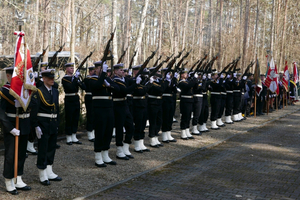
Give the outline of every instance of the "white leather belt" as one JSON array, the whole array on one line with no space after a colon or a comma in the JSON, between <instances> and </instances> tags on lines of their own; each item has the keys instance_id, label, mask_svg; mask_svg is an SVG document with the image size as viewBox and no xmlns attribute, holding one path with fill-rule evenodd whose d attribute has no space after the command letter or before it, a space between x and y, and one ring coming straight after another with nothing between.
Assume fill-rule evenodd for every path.
<instances>
[{"instance_id":1,"label":"white leather belt","mask_svg":"<svg viewBox=\"0 0 300 200\"><path fill-rule=\"evenodd\" d=\"M227 95L227 93L225 92L221 92L222 95Z\"/></svg>"},{"instance_id":2,"label":"white leather belt","mask_svg":"<svg viewBox=\"0 0 300 200\"><path fill-rule=\"evenodd\" d=\"M203 95L208 93L205 92L202 93Z\"/></svg>"},{"instance_id":3,"label":"white leather belt","mask_svg":"<svg viewBox=\"0 0 300 200\"><path fill-rule=\"evenodd\" d=\"M240 92L240 90L233 90L233 92Z\"/></svg>"},{"instance_id":4,"label":"white leather belt","mask_svg":"<svg viewBox=\"0 0 300 200\"><path fill-rule=\"evenodd\" d=\"M149 98L160 99L162 99L162 96L160 96L148 95Z\"/></svg>"},{"instance_id":5,"label":"white leather belt","mask_svg":"<svg viewBox=\"0 0 300 200\"><path fill-rule=\"evenodd\" d=\"M133 96L133 99L145 99L147 97L143 96Z\"/></svg>"},{"instance_id":6,"label":"white leather belt","mask_svg":"<svg viewBox=\"0 0 300 200\"><path fill-rule=\"evenodd\" d=\"M225 91L228 93L233 93L233 91Z\"/></svg>"},{"instance_id":7,"label":"white leather belt","mask_svg":"<svg viewBox=\"0 0 300 200\"><path fill-rule=\"evenodd\" d=\"M182 98L193 98L193 96L181 95Z\"/></svg>"},{"instance_id":8,"label":"white leather belt","mask_svg":"<svg viewBox=\"0 0 300 200\"><path fill-rule=\"evenodd\" d=\"M18 114L19 118L23 119L28 118L30 117L30 113L25 113L23 114L19 114L19 116ZM13 118L15 118L17 115L12 113L6 113L7 116Z\"/></svg>"},{"instance_id":9,"label":"white leather belt","mask_svg":"<svg viewBox=\"0 0 300 200\"><path fill-rule=\"evenodd\" d=\"M133 95L131 94L127 94L127 97L133 97Z\"/></svg>"},{"instance_id":10,"label":"white leather belt","mask_svg":"<svg viewBox=\"0 0 300 200\"><path fill-rule=\"evenodd\" d=\"M125 98L113 98L113 101L123 101L127 100L127 97L123 97Z\"/></svg>"},{"instance_id":11,"label":"white leather belt","mask_svg":"<svg viewBox=\"0 0 300 200\"><path fill-rule=\"evenodd\" d=\"M54 119L52 118L57 118L57 114L52 114L42 113L38 113L37 116L42 117L51 118Z\"/></svg>"},{"instance_id":12,"label":"white leather belt","mask_svg":"<svg viewBox=\"0 0 300 200\"><path fill-rule=\"evenodd\" d=\"M93 96L92 99L97 99L106 100L110 100L113 98L110 96Z\"/></svg>"},{"instance_id":13,"label":"white leather belt","mask_svg":"<svg viewBox=\"0 0 300 200\"><path fill-rule=\"evenodd\" d=\"M220 95L222 93L218 92L211 92L211 94Z\"/></svg>"},{"instance_id":14,"label":"white leather belt","mask_svg":"<svg viewBox=\"0 0 300 200\"><path fill-rule=\"evenodd\" d=\"M203 97L203 95L201 94L195 94L192 96L197 97Z\"/></svg>"},{"instance_id":15,"label":"white leather belt","mask_svg":"<svg viewBox=\"0 0 300 200\"><path fill-rule=\"evenodd\" d=\"M91 92L87 92L84 94L88 95L92 95L92 93Z\"/></svg>"},{"instance_id":16,"label":"white leather belt","mask_svg":"<svg viewBox=\"0 0 300 200\"><path fill-rule=\"evenodd\" d=\"M242 95L244 95L244 92L242 92Z\"/></svg>"},{"instance_id":17,"label":"white leather belt","mask_svg":"<svg viewBox=\"0 0 300 200\"><path fill-rule=\"evenodd\" d=\"M174 94L170 94L164 93L166 94L162 94L162 96L168 97L172 97L173 95Z\"/></svg>"},{"instance_id":18,"label":"white leather belt","mask_svg":"<svg viewBox=\"0 0 300 200\"><path fill-rule=\"evenodd\" d=\"M78 93L65 93L65 96L74 96L78 95Z\"/></svg>"}]
</instances>

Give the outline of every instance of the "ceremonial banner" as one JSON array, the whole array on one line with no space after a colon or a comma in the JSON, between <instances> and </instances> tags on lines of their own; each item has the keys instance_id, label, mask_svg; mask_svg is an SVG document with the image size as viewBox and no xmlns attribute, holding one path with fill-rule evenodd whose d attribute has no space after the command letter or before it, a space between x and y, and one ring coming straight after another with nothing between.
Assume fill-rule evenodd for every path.
<instances>
[{"instance_id":1,"label":"ceremonial banner","mask_svg":"<svg viewBox=\"0 0 300 200\"><path fill-rule=\"evenodd\" d=\"M289 74L287 61L285 61L285 65L283 77L282 82L286 92L287 90L288 92L289 82Z\"/></svg>"},{"instance_id":2,"label":"ceremonial banner","mask_svg":"<svg viewBox=\"0 0 300 200\"><path fill-rule=\"evenodd\" d=\"M254 74L254 79L256 87L256 91L257 95L261 95L260 94L262 90L262 84L260 76L260 68L258 59L257 58L256 65L256 66Z\"/></svg>"},{"instance_id":3,"label":"ceremonial banner","mask_svg":"<svg viewBox=\"0 0 300 200\"><path fill-rule=\"evenodd\" d=\"M24 32L13 32L15 33L13 34L18 36L16 44L14 62L14 68L11 83L10 94L19 101L20 105L22 106L24 110L26 110L30 102L32 91L36 91L35 83L33 74L32 65L30 57L30 52L25 41L25 36Z\"/></svg>"},{"instance_id":4,"label":"ceremonial banner","mask_svg":"<svg viewBox=\"0 0 300 200\"><path fill-rule=\"evenodd\" d=\"M279 94L278 79L279 75L278 77L277 67L276 67L273 59L272 57L270 64L270 65L265 82L265 85L269 88L271 92L275 93L275 91L277 95Z\"/></svg>"}]
</instances>

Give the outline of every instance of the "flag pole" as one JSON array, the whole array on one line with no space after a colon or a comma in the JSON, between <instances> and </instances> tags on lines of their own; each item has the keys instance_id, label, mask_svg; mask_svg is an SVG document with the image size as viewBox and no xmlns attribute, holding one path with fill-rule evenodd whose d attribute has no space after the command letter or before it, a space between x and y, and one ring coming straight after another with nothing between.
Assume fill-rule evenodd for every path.
<instances>
[{"instance_id":1,"label":"flag pole","mask_svg":"<svg viewBox=\"0 0 300 200\"><path fill-rule=\"evenodd\" d=\"M17 183L18 166L18 152L19 140L19 136L15 136L15 147L14 164L14 173L15 183ZM23 13L19 14L17 10L16 12L18 16L18 18L17 23L19 27L19 31L22 31L22 25L24 25L24 21L22 20L23 16ZM19 107L16 107L16 129L19 130ZM24 69L23 72L24 74Z\"/></svg>"},{"instance_id":2,"label":"flag pole","mask_svg":"<svg viewBox=\"0 0 300 200\"><path fill-rule=\"evenodd\" d=\"M284 110L285 98L285 94L284 93L286 92L283 92L283 93L282 97L283 95L283 100L282 105L283 103L283 108ZM285 87L283 90L285 91Z\"/></svg>"},{"instance_id":3,"label":"flag pole","mask_svg":"<svg viewBox=\"0 0 300 200\"><path fill-rule=\"evenodd\" d=\"M267 91L267 109L266 107L267 111L267 116L269 113L269 104L270 100L269 93L269 88Z\"/></svg>"},{"instance_id":4,"label":"flag pole","mask_svg":"<svg viewBox=\"0 0 300 200\"><path fill-rule=\"evenodd\" d=\"M257 102L257 95L255 90L255 95L254 99L255 97L254 102L254 116L256 119L256 109L257 105L256 100Z\"/></svg>"}]
</instances>

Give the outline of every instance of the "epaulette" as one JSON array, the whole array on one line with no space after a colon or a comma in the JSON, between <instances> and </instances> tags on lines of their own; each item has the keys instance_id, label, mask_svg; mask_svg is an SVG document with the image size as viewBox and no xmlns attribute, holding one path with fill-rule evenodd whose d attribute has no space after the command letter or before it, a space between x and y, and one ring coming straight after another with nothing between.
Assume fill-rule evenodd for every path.
<instances>
[{"instance_id":1,"label":"epaulette","mask_svg":"<svg viewBox=\"0 0 300 200\"><path fill-rule=\"evenodd\" d=\"M55 110L55 103L49 104L45 99L40 89L38 89L38 92L41 100L45 106L52 107L53 106Z\"/></svg>"},{"instance_id":2,"label":"epaulette","mask_svg":"<svg viewBox=\"0 0 300 200\"><path fill-rule=\"evenodd\" d=\"M67 82L72 83L72 82L64 78L62 80Z\"/></svg>"},{"instance_id":3,"label":"epaulette","mask_svg":"<svg viewBox=\"0 0 300 200\"><path fill-rule=\"evenodd\" d=\"M15 105L15 103L3 94L1 90L0 92L0 96L6 100L12 105Z\"/></svg>"}]
</instances>

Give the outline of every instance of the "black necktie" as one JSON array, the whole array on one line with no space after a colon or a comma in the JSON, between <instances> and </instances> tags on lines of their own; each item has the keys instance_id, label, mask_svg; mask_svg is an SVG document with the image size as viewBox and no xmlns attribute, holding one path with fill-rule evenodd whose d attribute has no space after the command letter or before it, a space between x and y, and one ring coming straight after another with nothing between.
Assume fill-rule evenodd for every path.
<instances>
[{"instance_id":1,"label":"black necktie","mask_svg":"<svg viewBox=\"0 0 300 200\"><path fill-rule=\"evenodd\" d=\"M49 90L50 95L52 96L52 90Z\"/></svg>"}]
</instances>

